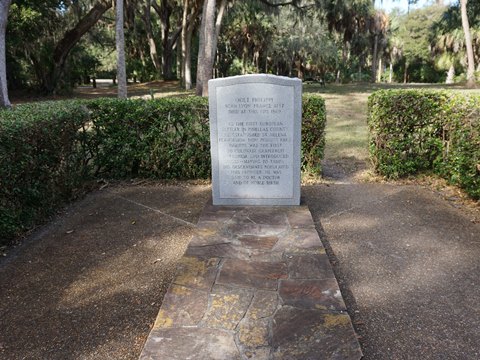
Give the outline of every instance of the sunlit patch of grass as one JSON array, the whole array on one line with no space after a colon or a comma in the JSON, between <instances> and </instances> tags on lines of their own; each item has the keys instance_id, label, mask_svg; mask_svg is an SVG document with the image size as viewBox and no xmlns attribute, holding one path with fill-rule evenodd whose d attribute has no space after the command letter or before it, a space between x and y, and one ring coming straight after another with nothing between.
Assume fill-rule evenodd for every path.
<instances>
[{"instance_id":1,"label":"sunlit patch of grass","mask_svg":"<svg viewBox=\"0 0 480 360\"><path fill-rule=\"evenodd\" d=\"M304 89L305 92L317 92L322 94L326 101L327 117L325 158L330 161L341 167L348 173L355 172L357 167L358 163L363 163L362 167L366 167L366 163L368 159L368 134L366 121L367 115L367 100L371 90L365 85L337 85L320 88L308 85Z\"/></svg>"}]
</instances>

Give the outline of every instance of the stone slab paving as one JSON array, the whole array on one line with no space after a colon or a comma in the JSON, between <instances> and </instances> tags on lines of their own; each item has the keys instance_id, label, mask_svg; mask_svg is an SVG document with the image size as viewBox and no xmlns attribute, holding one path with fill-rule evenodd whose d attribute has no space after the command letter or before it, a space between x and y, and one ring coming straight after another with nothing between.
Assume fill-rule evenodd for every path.
<instances>
[{"instance_id":1,"label":"stone slab paving","mask_svg":"<svg viewBox=\"0 0 480 360\"><path fill-rule=\"evenodd\" d=\"M198 222L196 233L178 267L177 274L164 299L153 328L140 355L140 360L163 359L360 359L362 354L356 335L325 251L315 229L309 209L305 206L293 207L240 207L207 205Z\"/></svg>"}]
</instances>

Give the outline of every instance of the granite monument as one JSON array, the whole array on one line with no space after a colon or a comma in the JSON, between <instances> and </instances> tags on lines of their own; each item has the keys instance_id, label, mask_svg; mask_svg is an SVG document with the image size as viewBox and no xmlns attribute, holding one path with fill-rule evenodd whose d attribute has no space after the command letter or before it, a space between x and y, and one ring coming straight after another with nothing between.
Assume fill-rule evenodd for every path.
<instances>
[{"instance_id":1,"label":"granite monument","mask_svg":"<svg viewBox=\"0 0 480 360\"><path fill-rule=\"evenodd\" d=\"M212 172L213 205L300 205L300 168L302 83L300 79L261 74L209 80L209 102Z\"/></svg>"}]
</instances>

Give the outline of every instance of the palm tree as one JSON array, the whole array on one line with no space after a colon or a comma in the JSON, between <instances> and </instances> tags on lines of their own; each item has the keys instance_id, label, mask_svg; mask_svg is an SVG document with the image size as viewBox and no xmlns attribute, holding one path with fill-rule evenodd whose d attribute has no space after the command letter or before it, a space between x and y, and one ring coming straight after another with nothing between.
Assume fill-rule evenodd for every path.
<instances>
[{"instance_id":1,"label":"palm tree","mask_svg":"<svg viewBox=\"0 0 480 360\"><path fill-rule=\"evenodd\" d=\"M464 46L465 38L463 32L459 29L457 29L447 33L439 35L433 49L441 56L436 57L436 64L439 68L447 70L447 77L445 83L450 84L454 83L455 69L456 64L461 63L465 56Z\"/></svg>"},{"instance_id":2,"label":"palm tree","mask_svg":"<svg viewBox=\"0 0 480 360\"><path fill-rule=\"evenodd\" d=\"M370 31L373 35L373 42L372 65L372 81L376 83L377 77L377 73L379 54L382 51L381 44L385 42L385 36L388 29L389 21L388 16L382 11L376 11L371 20Z\"/></svg>"},{"instance_id":3,"label":"palm tree","mask_svg":"<svg viewBox=\"0 0 480 360\"><path fill-rule=\"evenodd\" d=\"M403 44L400 38L395 36L389 37L386 49L386 54L389 60L389 78L388 82L392 84L393 78L393 66L402 58L403 54Z\"/></svg>"}]
</instances>

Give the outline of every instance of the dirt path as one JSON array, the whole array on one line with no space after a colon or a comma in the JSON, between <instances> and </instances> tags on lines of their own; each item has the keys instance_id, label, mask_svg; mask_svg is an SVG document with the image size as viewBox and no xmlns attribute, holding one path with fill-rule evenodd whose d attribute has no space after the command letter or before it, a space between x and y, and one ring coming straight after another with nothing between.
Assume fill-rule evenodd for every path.
<instances>
[{"instance_id":1,"label":"dirt path","mask_svg":"<svg viewBox=\"0 0 480 360\"><path fill-rule=\"evenodd\" d=\"M304 187L303 193L316 222L317 228L326 247L350 314L360 339L366 360L421 358L426 359L477 359L480 354L476 339L479 325L475 286L479 271L477 258L480 251L478 220L480 216L478 203L469 200L457 189L434 177L427 177L387 184L358 184L366 180L380 180L369 175L367 119L367 102L369 94L375 89L371 86L332 86L325 89L312 89L321 92L326 100L327 118L325 159L322 163L324 176L331 183L327 186Z\"/></svg>"}]
</instances>

